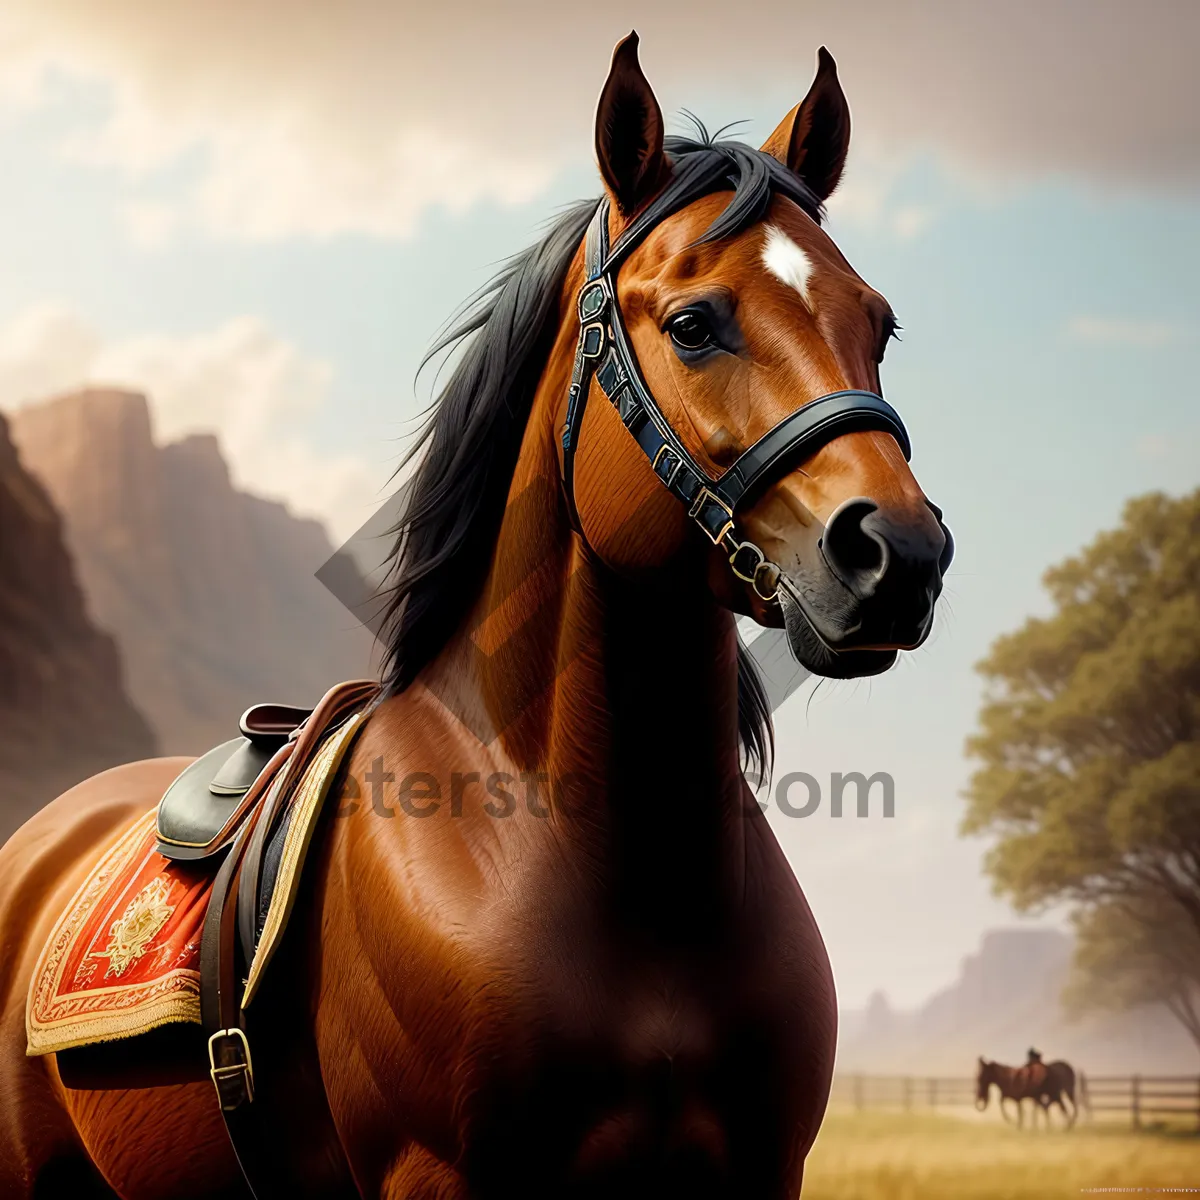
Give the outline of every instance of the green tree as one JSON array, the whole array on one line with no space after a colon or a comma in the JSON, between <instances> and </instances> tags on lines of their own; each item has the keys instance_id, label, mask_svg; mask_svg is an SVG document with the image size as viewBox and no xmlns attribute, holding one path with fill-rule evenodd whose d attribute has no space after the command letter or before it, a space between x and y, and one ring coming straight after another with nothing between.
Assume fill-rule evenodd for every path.
<instances>
[{"instance_id":1,"label":"green tree","mask_svg":"<svg viewBox=\"0 0 1200 1200\"><path fill-rule=\"evenodd\" d=\"M1079 939L1076 955L1076 970L1063 999L1076 1012L1100 1007L1119 1010L1146 1003L1163 1002L1200 1045L1200 1008L1196 994L1196 964L1200 957L1200 936L1180 905L1163 903L1159 897L1141 897L1095 905L1078 913L1076 923Z\"/></svg>"},{"instance_id":2,"label":"green tree","mask_svg":"<svg viewBox=\"0 0 1200 1200\"><path fill-rule=\"evenodd\" d=\"M1073 906L1079 941L1069 1001L1120 1007L1155 1000L1168 1005L1200 1047L1200 490L1178 499L1155 493L1129 502L1120 525L1044 576L1055 612L999 639L979 668L988 684L978 730L967 749L981 764L970 780L962 832L995 837L984 863L996 890L1024 911L1064 902Z\"/></svg>"}]
</instances>

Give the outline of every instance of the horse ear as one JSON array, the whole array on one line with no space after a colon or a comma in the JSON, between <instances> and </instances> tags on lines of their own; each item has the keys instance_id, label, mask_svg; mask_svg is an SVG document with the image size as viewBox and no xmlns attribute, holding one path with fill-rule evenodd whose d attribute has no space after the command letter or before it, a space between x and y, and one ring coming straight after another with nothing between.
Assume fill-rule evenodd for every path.
<instances>
[{"instance_id":1,"label":"horse ear","mask_svg":"<svg viewBox=\"0 0 1200 1200\"><path fill-rule=\"evenodd\" d=\"M615 47L609 75L601 94L596 117L595 144L601 173L622 214L628 216L657 191L669 173L669 164L663 151L664 123L660 107L638 61L638 34L632 32Z\"/></svg>"},{"instance_id":2,"label":"horse ear","mask_svg":"<svg viewBox=\"0 0 1200 1200\"><path fill-rule=\"evenodd\" d=\"M849 108L837 76L836 62L823 45L818 52L818 64L816 76L805 99L791 110L761 148L803 178L820 200L824 201L836 188L843 172L850 139L851 125Z\"/></svg>"}]
</instances>

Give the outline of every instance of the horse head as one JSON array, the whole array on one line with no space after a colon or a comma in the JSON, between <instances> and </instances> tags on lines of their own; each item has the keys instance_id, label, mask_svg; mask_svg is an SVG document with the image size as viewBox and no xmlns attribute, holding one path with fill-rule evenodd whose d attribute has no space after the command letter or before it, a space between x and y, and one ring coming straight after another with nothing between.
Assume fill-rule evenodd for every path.
<instances>
[{"instance_id":1,"label":"horse head","mask_svg":"<svg viewBox=\"0 0 1200 1200\"><path fill-rule=\"evenodd\" d=\"M995 1077L995 1064L986 1060L981 1055L978 1059L976 1107L980 1112L985 1111L988 1105L991 1085ZM1000 1106L1003 1110L1003 1101Z\"/></svg>"},{"instance_id":2,"label":"horse head","mask_svg":"<svg viewBox=\"0 0 1200 1200\"><path fill-rule=\"evenodd\" d=\"M733 142L665 138L661 108L638 62L636 34L618 44L597 111L596 150L608 197L607 236L612 245L637 240L613 274L614 301L648 392L705 483L719 478L800 410L832 395L880 397L880 363L898 325L889 302L854 271L821 224L823 204L842 176L850 135L850 115L832 57L822 48L815 81L759 151ZM661 484L675 467L671 454L648 465L616 401L592 404L582 419L572 483L579 527L597 555L620 572L650 568L700 552L699 572L721 605L778 627L787 615L773 589L781 574L802 620L786 620L794 652L809 671L834 678L877 674L926 640L953 549L950 533L909 467L904 427L850 415L830 434L780 454L738 501L723 531L710 528L711 546L690 537L688 511ZM730 551L742 537L757 553L738 560ZM704 171L714 177L709 187L695 184ZM780 574L763 576L763 559Z\"/></svg>"}]
</instances>

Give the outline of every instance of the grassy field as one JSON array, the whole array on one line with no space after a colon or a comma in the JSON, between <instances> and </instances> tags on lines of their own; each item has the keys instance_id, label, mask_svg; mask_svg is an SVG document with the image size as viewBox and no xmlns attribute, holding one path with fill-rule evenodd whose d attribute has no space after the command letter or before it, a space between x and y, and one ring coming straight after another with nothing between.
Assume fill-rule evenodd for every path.
<instances>
[{"instance_id":1,"label":"grassy field","mask_svg":"<svg viewBox=\"0 0 1200 1200\"><path fill-rule=\"evenodd\" d=\"M1136 1133L1117 1126L1089 1128L1081 1124L1073 1131L1020 1131L1002 1124L993 1113L990 1120L869 1111L861 1113L831 1111L807 1163L803 1200L1054 1200L1058 1197L1113 1194L1112 1189L1129 1189L1131 1194L1168 1194L1167 1189L1200 1191L1200 1138L1194 1134Z\"/></svg>"}]
</instances>

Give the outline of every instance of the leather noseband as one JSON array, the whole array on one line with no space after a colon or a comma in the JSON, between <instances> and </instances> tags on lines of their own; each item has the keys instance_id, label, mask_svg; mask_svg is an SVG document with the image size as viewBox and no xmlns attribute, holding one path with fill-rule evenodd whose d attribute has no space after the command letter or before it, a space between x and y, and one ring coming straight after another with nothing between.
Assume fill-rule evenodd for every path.
<instances>
[{"instance_id":1,"label":"leather noseband","mask_svg":"<svg viewBox=\"0 0 1200 1200\"><path fill-rule=\"evenodd\" d=\"M752 584L763 601L780 601L786 612L800 603L794 584L753 543L739 540L735 533L735 515L739 502L787 463L807 458L836 437L857 430L878 430L894 436L907 460L912 455L908 435L899 414L876 392L843 390L817 397L783 419L744 452L715 480L698 464L666 419L640 373L617 300L616 278L621 263L654 226L636 221L610 250L608 243L608 200L603 199L589 225L585 245L586 280L577 301L580 329L562 439L564 489L572 526L583 536L574 495L574 458L593 376L642 450L662 484L685 505L688 514L711 542L727 551L734 575Z\"/></svg>"}]
</instances>

